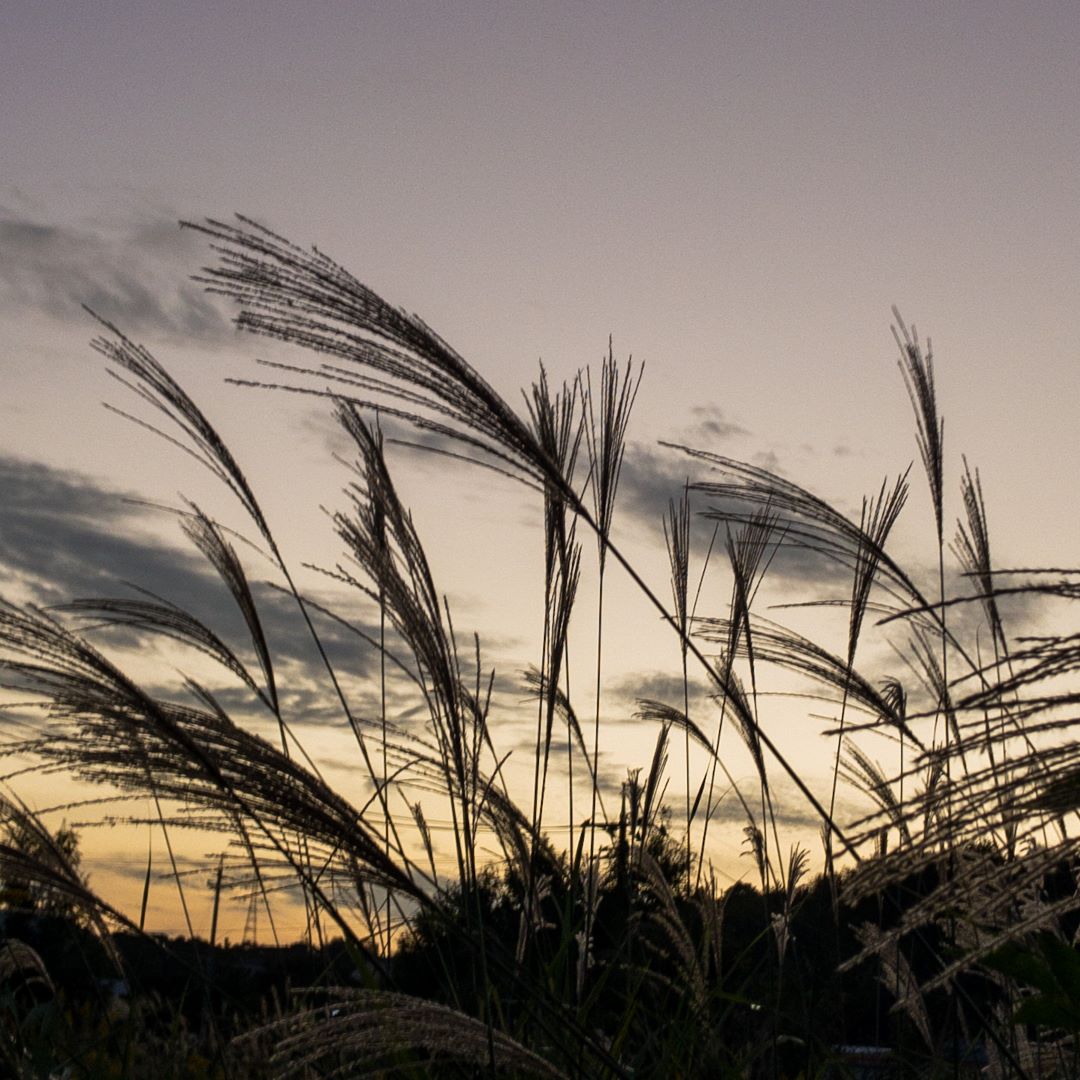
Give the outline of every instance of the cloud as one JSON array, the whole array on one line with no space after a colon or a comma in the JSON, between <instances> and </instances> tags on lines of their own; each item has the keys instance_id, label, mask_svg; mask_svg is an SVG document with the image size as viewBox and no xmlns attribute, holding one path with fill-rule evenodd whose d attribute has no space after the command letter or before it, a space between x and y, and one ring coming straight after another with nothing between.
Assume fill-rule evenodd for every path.
<instances>
[{"instance_id":1,"label":"cloud","mask_svg":"<svg viewBox=\"0 0 1080 1080\"><path fill-rule=\"evenodd\" d=\"M103 488L88 478L40 464L4 456L0 460L0 499L5 511L0 519L0 565L9 580L15 578L31 591L36 603L57 603L76 595L93 595L126 580L138 580L181 596L183 589L195 587L195 597L205 592L203 573L195 557L138 535L138 510L126 501L124 493Z\"/></svg>"},{"instance_id":2,"label":"cloud","mask_svg":"<svg viewBox=\"0 0 1080 1080\"><path fill-rule=\"evenodd\" d=\"M773 810L778 825L788 829L804 829L816 831L821 827L822 819L807 802L804 796L793 787L789 789L781 782L770 782ZM724 796L714 805L710 820L713 827L719 824L737 825L741 828L747 824L746 812L735 793L729 790L729 782L718 774L715 792ZM739 788L755 816L756 823L760 826L760 806L759 781L756 775L746 775L738 779ZM702 804L695 820L699 826L704 820L705 810ZM711 834L715 840L718 834Z\"/></svg>"},{"instance_id":3,"label":"cloud","mask_svg":"<svg viewBox=\"0 0 1080 1080\"><path fill-rule=\"evenodd\" d=\"M254 666L245 625L228 590L208 562L192 548L173 546L150 532L151 509L130 503L126 494L102 486L86 476L15 458L0 456L0 587L44 606L64 603L74 598L132 596L132 584L177 603L210 626ZM315 695L327 695L327 675L293 598L259 582L255 572L253 586L263 626L293 715L321 721L332 711L320 706ZM376 651L340 624L315 613L320 639L330 661L347 673L350 690L363 697L356 684L370 679L378 667ZM128 649L149 644L153 637L136 631L110 632L109 640L115 647ZM377 639L378 624L357 618L358 629ZM178 654L177 664L184 665L184 654Z\"/></svg>"},{"instance_id":4,"label":"cloud","mask_svg":"<svg viewBox=\"0 0 1080 1080\"><path fill-rule=\"evenodd\" d=\"M641 525L661 530L661 521L671 500L680 498L686 483L715 482L721 478L720 470L701 458L691 456L674 446L653 446L632 442L627 448L620 478L618 513L636 518ZM755 454L747 459L754 465L772 472L780 472L780 462L776 453L770 450ZM695 511L705 509L707 498L691 493L692 506Z\"/></svg>"},{"instance_id":5,"label":"cloud","mask_svg":"<svg viewBox=\"0 0 1080 1080\"><path fill-rule=\"evenodd\" d=\"M651 531L660 544L663 538L662 520L670 501L680 496L686 482L707 482L718 478L718 473L703 461L683 455L673 449L631 444L627 450L620 482L617 519L631 518L636 528ZM841 583L850 585L850 572L835 563L804 549L785 545L774 558L769 568L769 580L781 579L788 585L830 592ZM693 545L698 557L704 556L720 514L738 509L732 502L721 506L704 494L691 492L691 504L694 512ZM724 565L724 526L722 522L712 557L717 568ZM752 463L776 472L778 463L775 453L769 452L755 456Z\"/></svg>"},{"instance_id":6,"label":"cloud","mask_svg":"<svg viewBox=\"0 0 1080 1080\"><path fill-rule=\"evenodd\" d=\"M735 422L728 420L718 406L710 404L692 407L691 412L693 423L687 430L688 442L694 446L706 441L712 443L718 440L725 440L750 434L749 430ZM716 449L710 445L709 449Z\"/></svg>"},{"instance_id":7,"label":"cloud","mask_svg":"<svg viewBox=\"0 0 1080 1080\"><path fill-rule=\"evenodd\" d=\"M605 688L608 692L629 705L631 712L636 711L638 698L662 701L681 710L683 702L683 684L681 672L652 671L648 672L636 672L609 682ZM692 710L695 701L711 692L711 685L692 676L689 680L689 693Z\"/></svg>"},{"instance_id":8,"label":"cloud","mask_svg":"<svg viewBox=\"0 0 1080 1080\"><path fill-rule=\"evenodd\" d=\"M662 539L662 520L670 500L679 498L687 481L693 482L702 473L703 463L670 449L631 442L626 449L618 490L617 519L629 516L641 527L652 530Z\"/></svg>"},{"instance_id":9,"label":"cloud","mask_svg":"<svg viewBox=\"0 0 1080 1080\"><path fill-rule=\"evenodd\" d=\"M950 632L967 645L974 655L979 651L974 647L977 640L983 650L989 646L989 634L979 580L967 576L959 569L946 566L945 595L957 601L947 609L947 622ZM1020 637L1047 631L1046 619L1049 613L1047 597L1032 591L997 597L997 605L1007 637L1014 647ZM936 598L938 589L937 581L938 567L932 563L925 563L909 569L930 603ZM997 578L998 587L1009 588L1030 580L1023 577L1002 576ZM893 622L892 629L903 627L903 622ZM984 655L983 662L989 662Z\"/></svg>"},{"instance_id":10,"label":"cloud","mask_svg":"<svg viewBox=\"0 0 1080 1080\"><path fill-rule=\"evenodd\" d=\"M79 598L135 597L132 586L144 588L183 607L217 633L262 682L247 628L232 597L212 566L177 532L176 546L151 530L162 523L161 513L82 474L0 455L0 592L47 607ZM259 614L273 660L278 692L290 722L339 728L346 723L338 698L294 598L262 581L270 566L260 561L248 566ZM308 611L354 715L364 720L380 714L377 612L368 600L343 589L310 597L351 624L347 626L312 607ZM190 651L160 647L165 639L144 631L125 628L93 633L93 640L123 664L137 652L168 657L145 689L156 694L176 697L175 670L201 672L201 663ZM388 666L388 713L407 728L425 724L423 701L411 680L393 664ZM225 709L243 723L261 724L269 719L250 691L224 674L208 685ZM517 668L499 665L493 688L492 715L517 716L526 697ZM494 656L509 652L508 642L483 640L481 683L485 692ZM411 667L411 653L400 637L388 626L387 648ZM465 680L472 686L474 657L470 646L460 657Z\"/></svg>"},{"instance_id":11,"label":"cloud","mask_svg":"<svg viewBox=\"0 0 1080 1080\"><path fill-rule=\"evenodd\" d=\"M780 473L780 458L772 449L756 453L751 458L751 463L772 473Z\"/></svg>"},{"instance_id":12,"label":"cloud","mask_svg":"<svg viewBox=\"0 0 1080 1080\"><path fill-rule=\"evenodd\" d=\"M221 305L188 278L205 253L196 235L180 229L177 223L159 216L117 228L49 224L17 210L0 207L0 309L19 315L33 309L59 321L85 321L84 305L132 335L150 334L206 343L229 341L236 333Z\"/></svg>"}]
</instances>

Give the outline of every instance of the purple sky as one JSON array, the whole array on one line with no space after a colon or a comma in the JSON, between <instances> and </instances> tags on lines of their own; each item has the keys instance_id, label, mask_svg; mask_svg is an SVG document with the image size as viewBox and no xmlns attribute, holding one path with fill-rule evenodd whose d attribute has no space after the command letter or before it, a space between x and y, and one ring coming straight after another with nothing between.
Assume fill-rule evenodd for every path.
<instances>
[{"instance_id":1,"label":"purple sky","mask_svg":"<svg viewBox=\"0 0 1080 1080\"><path fill-rule=\"evenodd\" d=\"M7 151L2 183L5 319L26 327L25 277L36 274L53 293L86 253L8 235L26 224L73 230L72 246L108 236L134 268L148 225L242 210L303 243L315 242L395 301L420 312L508 393L531 377L537 356L562 373L597 357L611 332L618 347L648 360L654 427L669 432L692 405L709 400L768 441L839 443L867 452L888 433L890 455L911 456L887 328L891 303L936 339L953 449L965 448L1012 494L1033 471L1049 476L1078 450L1069 391L1076 386L1080 144L1080 17L1074 4L672 5L658 18L651 5L329 4L41 4L9 5L0 28L0 138ZM200 257L176 241L178 280ZM5 370L31 362L22 348ZM169 241L153 234L159 260Z\"/></svg>"},{"instance_id":2,"label":"purple sky","mask_svg":"<svg viewBox=\"0 0 1080 1080\"><path fill-rule=\"evenodd\" d=\"M959 510L955 479L961 451L982 469L996 547L1003 561L1069 563L1075 535L1076 400L1080 382L1080 10L1075 3L740 3L656 4L37 2L8 4L0 15L0 311L0 452L12 490L35 490L30 460L52 468L58 508L73 469L115 489L170 497L179 485L175 461L95 406L112 392L86 342L93 332L78 305L86 301L151 345L225 416L258 481L286 480L330 501L340 479L313 472L327 440L303 410L287 410L289 454L269 465L259 457L266 416L278 403L218 387L223 374L247 375L265 346L234 336L186 279L207 253L175 220L245 212L304 244L315 243L393 301L418 312L510 397L534 376L538 356L559 379L600 358L608 341L648 363L632 436L643 446L665 436L772 463L848 508L917 454L889 327L892 303L934 340L950 461L950 521ZM515 628L490 607L475 573L445 587L512 652ZM434 470L412 469L418 516L437 522L452 496L433 482ZM449 486L481 524L523 512L510 496L491 510L459 478ZM441 529L435 559L450 567L474 544L465 521ZM511 584L520 572L507 552L487 554L481 570ZM930 534L922 488L910 506L912 550ZM308 537L283 503L281 525L299 558ZM663 553L632 534L662 582ZM122 576L125 554L109 547L113 576ZM41 500L38 518L59 535Z\"/></svg>"}]
</instances>

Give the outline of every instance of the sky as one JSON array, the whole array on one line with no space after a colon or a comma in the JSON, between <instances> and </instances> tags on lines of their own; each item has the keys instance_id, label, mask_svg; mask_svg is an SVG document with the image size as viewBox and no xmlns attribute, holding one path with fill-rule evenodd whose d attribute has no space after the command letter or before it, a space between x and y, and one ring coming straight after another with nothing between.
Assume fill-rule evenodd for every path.
<instances>
[{"instance_id":1,"label":"sky","mask_svg":"<svg viewBox=\"0 0 1080 1080\"><path fill-rule=\"evenodd\" d=\"M688 470L656 441L685 443L772 467L857 515L861 498L918 456L891 329L893 304L933 342L950 480L946 517L956 519L961 453L981 470L997 560L1003 565L1068 565L1077 522L1071 494L1080 442L1073 413L1080 383L1080 203L1075 194L1080 167L1080 12L1074 3L505 3L69 3L21 0L0 11L0 484L0 588L14 598L49 603L137 581L227 619L220 597L166 515L122 499L216 498L194 468L98 403L127 404L87 342L99 331L83 304L151 348L208 408L264 499L290 559L332 565L339 556L321 506L340 507L342 441L322 408L222 382L255 375L254 358L284 354L231 329L229 312L189 279L213 254L177 221L245 214L330 255L392 302L418 313L514 403L543 364L560 381L607 353L645 363L615 531L660 591L667 589L659 514ZM540 511L518 490L404 451L397 455L403 487L461 627L480 632L512 702L514 674L536 650ZM668 689L678 652L629 593L614 595L609 683L613 715L645 684ZM94 878L106 891L141 888L145 844L96 835L85 842L100 858ZM921 569L932 565L930 508L916 470L912 496L896 542ZM829 754L782 710L773 721L820 780ZM652 740L628 734L612 715L612 740L642 764ZM793 570L779 582L776 600L829 583ZM171 658L153 649L137 658L150 679ZM738 874L738 830L718 861ZM290 655L301 697L310 657ZM172 906L163 895L153 917L169 928Z\"/></svg>"}]
</instances>

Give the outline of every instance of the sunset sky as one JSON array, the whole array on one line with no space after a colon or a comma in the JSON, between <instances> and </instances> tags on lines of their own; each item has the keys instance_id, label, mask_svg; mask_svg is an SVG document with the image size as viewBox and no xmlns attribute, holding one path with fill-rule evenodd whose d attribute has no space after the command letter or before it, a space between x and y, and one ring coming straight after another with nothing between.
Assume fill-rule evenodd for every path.
<instances>
[{"instance_id":1,"label":"sunset sky","mask_svg":"<svg viewBox=\"0 0 1080 1080\"><path fill-rule=\"evenodd\" d=\"M218 509L204 476L169 448L99 407L102 400L130 406L87 343L97 332L84 303L150 348L182 380L234 447L294 562L334 563L338 547L320 507L339 508L345 475L331 455L348 449L319 406L223 384L225 376L256 377L255 358L284 354L230 328L229 313L188 280L213 254L177 221L245 213L302 245L315 244L385 297L420 315L515 404L542 362L558 382L613 351L645 362L615 530L664 597L668 590L659 514L690 468L655 445L665 438L773 467L857 516L861 498L918 456L890 327L892 304L933 343L945 427L950 524L958 514L960 454L981 470L998 563L1029 566L1073 564L1080 366L1080 8L1074 3L539 3L59 2L22 0L0 14L0 591L18 601L116 593L130 580L213 613L219 594L166 515L121 501L125 495L176 503L179 491ZM539 509L527 494L477 472L400 453L401 480L462 634L478 631L507 686L534 656L540 617ZM614 597L610 710L628 718L637 681L657 688L677 667L677 646L654 632L655 617L628 595ZM98 832L85 841L93 881L121 896L141 886L147 839ZM923 476L913 469L914 492L897 538L899 553L924 569L936 558ZM820 783L830 750L778 712L770 723ZM612 776L647 757L651 743L619 729L627 761L610 749ZM162 886L155 925L179 930ZM816 586L810 570L782 586L805 598ZM737 869L741 834L716 859ZM162 649L139 658L146 671L170 660ZM62 799L29 787L37 806Z\"/></svg>"}]
</instances>

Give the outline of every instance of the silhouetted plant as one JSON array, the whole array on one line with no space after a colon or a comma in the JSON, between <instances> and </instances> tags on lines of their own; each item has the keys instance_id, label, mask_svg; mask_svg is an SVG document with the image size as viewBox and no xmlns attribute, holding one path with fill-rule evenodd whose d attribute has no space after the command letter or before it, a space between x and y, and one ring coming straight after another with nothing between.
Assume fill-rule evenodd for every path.
<instances>
[{"instance_id":1,"label":"silhouetted plant","mask_svg":"<svg viewBox=\"0 0 1080 1080\"><path fill-rule=\"evenodd\" d=\"M301 591L250 484L212 422L152 355L108 323L94 345L152 416L135 419L195 459L230 492L322 667L326 694L356 746L356 781L348 797L328 784L304 743L284 690L288 672L267 632L261 591L250 580L242 534L188 502L176 511L185 534L227 589L247 634L243 651L168 597L88 598L54 611L0 606L0 668L5 688L45 710L41 735L11 744L10 752L151 802L156 828L205 827L236 841L218 863L215 892L240 887L273 918L273 890L285 881L299 889L313 938L332 924L368 985L345 988L329 981L251 1033L281 1075L405 1074L630 1076L791 1075L826 1070L838 1043L873 1037L958 1068L963 1038L988 1042L998 1074L1031 1072L1032 1040L1016 1026L1039 1009L1006 1009L1036 961L1070 976L1062 933L1079 893L1047 894L1053 874L1074 875L1076 848L1065 822L1080 809L1080 763L1072 730L1080 652L1073 634L1010 639L1006 599L1071 600L1080 595L1074 570L1000 571L993 566L980 478L965 462L960 491L965 513L953 547L973 594L947 595L943 430L930 351L898 317L896 334L934 514L935 584L928 590L886 548L907 496L907 471L863 502L857 521L781 475L703 449L675 447L689 476L664 518L672 598L670 609L619 547L611 526L640 370L618 365L609 341L596 392L588 370L553 393L542 370L521 414L424 322L391 306L332 261L245 220L197 224L220 258L199 280L239 307L238 326L312 352L318 359L265 365L280 382L238 381L327 399L355 457L343 507L329 516L346 557L324 573L378 613L377 634ZM524 677L536 705L530 790L520 802L506 781L500 710L477 637L464 648L414 522L396 487L380 424L410 424L443 454L522 483L544 503L539 665ZM651 761L628 774L615 807L601 767L605 575L617 565L672 630L679 648L682 702L640 699L636 719L657 728ZM13 799L0 864L7 900L87 912L102 942L116 924L142 929L93 895L65 843ZM849 576L845 593L805 601L846 610L846 644L839 653L762 615L757 595L774 562L795 550ZM794 673L836 712L828 795L819 794L762 722L768 668ZM137 682L93 635L115 629L156 634L211 661L241 690L246 706L191 677L176 692ZM597 536L596 672L590 731L582 729L567 674L581 572L579 528ZM739 803L759 885L719 889L707 856L721 774ZM709 521L726 549L731 598L726 613L698 615L690 587L692 508ZM361 715L323 638L329 622L378 657L378 718ZM780 836L788 786L822 825L825 877L810 884L806 851ZM545 830L553 750L566 737L566 849ZM681 730L685 760L682 799L665 797L671 735ZM452 858L439 859L423 801L449 818ZM729 764L732 727L753 764L753 783L738 784ZM839 779L857 787L864 807L855 821L839 821ZM862 669L870 633L894 646L896 662ZM414 715L391 715L388 675L411 693ZM690 665L706 679L711 705L690 707ZM962 604L979 613L987 630L973 634L949 610ZM257 736L243 718L253 710L270 724L274 739ZM575 804L575 782L588 784L588 817ZM664 804L682 802L678 829ZM1041 1044L1072 1045L1046 1029Z\"/></svg>"}]
</instances>

